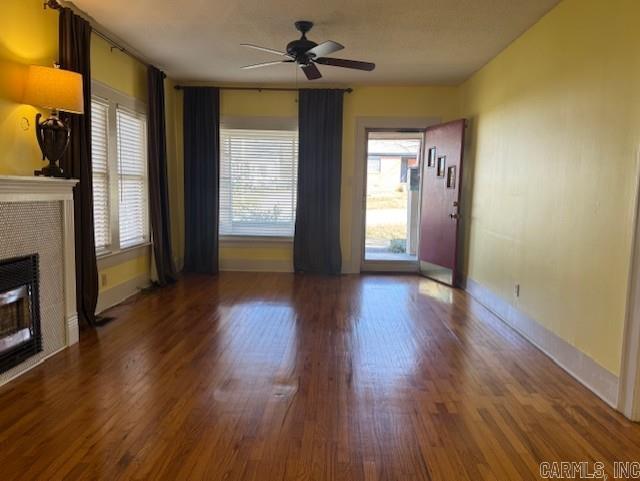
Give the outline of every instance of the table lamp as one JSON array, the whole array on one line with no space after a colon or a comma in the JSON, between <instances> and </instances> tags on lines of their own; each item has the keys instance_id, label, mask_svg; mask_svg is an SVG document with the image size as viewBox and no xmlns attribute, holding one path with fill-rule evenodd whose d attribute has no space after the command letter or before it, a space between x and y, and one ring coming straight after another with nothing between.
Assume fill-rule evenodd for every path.
<instances>
[{"instance_id":1,"label":"table lamp","mask_svg":"<svg viewBox=\"0 0 640 481\"><path fill-rule=\"evenodd\" d=\"M40 175L54 177L65 177L64 173L58 164L67 148L70 137L70 127L58 118L58 111L62 111L79 114L84 114L82 75L74 72L62 69L32 65L28 70L23 102L29 104L51 110L51 116L40 123L41 113L36 114L36 136L43 155L43 160L47 159L50 163L39 171L35 171L35 175Z\"/></svg>"}]
</instances>

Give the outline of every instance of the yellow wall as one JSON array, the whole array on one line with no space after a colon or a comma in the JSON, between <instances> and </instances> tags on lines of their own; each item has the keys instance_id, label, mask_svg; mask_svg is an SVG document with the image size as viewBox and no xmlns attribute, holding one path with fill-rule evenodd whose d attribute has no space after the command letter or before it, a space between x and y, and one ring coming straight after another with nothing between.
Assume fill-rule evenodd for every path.
<instances>
[{"instance_id":1,"label":"yellow wall","mask_svg":"<svg viewBox=\"0 0 640 481\"><path fill-rule=\"evenodd\" d=\"M182 107L178 100L178 93L174 88L175 82L168 78L165 82L165 104L167 139L167 165L172 241L173 254L176 267L181 270L183 261L184 243L184 215L183 162L182 129L177 127L182 123Z\"/></svg>"},{"instance_id":2,"label":"yellow wall","mask_svg":"<svg viewBox=\"0 0 640 481\"><path fill-rule=\"evenodd\" d=\"M341 240L343 268L348 267L352 261L351 254L352 234L354 229L352 193L355 179L364 176L364 171L356 171L356 124L358 117L438 118L445 121L454 119L458 113L458 90L454 87L422 86L391 87L377 86L356 86L351 94L346 94L344 103L343 158L341 200Z\"/></svg>"},{"instance_id":3,"label":"yellow wall","mask_svg":"<svg viewBox=\"0 0 640 481\"><path fill-rule=\"evenodd\" d=\"M32 64L51 66L57 60L58 44L57 26L59 21L57 12L43 9L41 0L9 0L2 2L0 21L0 175L33 175L33 171L43 167L42 155L35 139L34 118L37 111L34 107L20 104L25 66Z\"/></svg>"},{"instance_id":4,"label":"yellow wall","mask_svg":"<svg viewBox=\"0 0 640 481\"><path fill-rule=\"evenodd\" d=\"M341 236L344 265L350 263L352 223L351 195L355 172L355 130L357 117L364 116L470 118L467 173L467 200L464 255L466 275L486 286L617 375L619 370L631 238L640 119L639 88L640 56L633 53L640 43L640 30L634 28L633 19L640 18L640 3L633 1L566 0L460 87L356 87L353 93L345 96ZM222 91L221 112L222 116L292 116L297 110L294 93ZM241 245L221 248L221 259L290 260L291 245L259 246ZM520 298L514 296L514 284L521 284Z\"/></svg>"},{"instance_id":5,"label":"yellow wall","mask_svg":"<svg viewBox=\"0 0 640 481\"><path fill-rule=\"evenodd\" d=\"M341 241L344 267L351 263L352 213L352 188L355 176L361 176L362 172L355 172L356 136L356 122L358 117L419 117L437 117L448 120L453 118L459 113L457 91L456 87L414 86L410 87L356 86L353 92L345 95L344 108L342 189L341 218ZM297 117L297 96L296 92L250 91L221 90L221 117ZM292 243L261 244L255 246L245 243L231 246L223 245L220 249L220 258L222 263L226 260L292 262ZM176 126L180 158L178 162L182 164L182 94L175 97L176 105ZM183 205L172 224L183 230ZM178 196L182 196L182 177L180 177ZM184 234L176 232L176 237ZM183 252L183 236L181 246Z\"/></svg>"},{"instance_id":6,"label":"yellow wall","mask_svg":"<svg viewBox=\"0 0 640 481\"><path fill-rule=\"evenodd\" d=\"M293 92L270 92L240 91L222 90L220 100L220 117L297 117L297 94ZM231 261L271 261L288 263L292 265L293 254L292 249L292 243L284 243L262 244L254 246L246 243L240 243L236 245L221 245L219 250L220 262Z\"/></svg>"},{"instance_id":7,"label":"yellow wall","mask_svg":"<svg viewBox=\"0 0 640 481\"><path fill-rule=\"evenodd\" d=\"M640 33L633 21L640 17L640 3L635 0L565 0L460 87L357 87L345 99L341 225L344 264L350 263L352 222L351 191L355 177L355 123L359 116L438 117L447 120L463 115L470 118L466 179L464 260L466 275L495 292L615 374L619 373L631 240L640 125L640 55ZM42 165L33 130L34 107L19 105L17 86L22 64L51 64L57 57L57 12L43 11L41 0L11 0L3 2L0 30L0 174L29 175ZM168 87L167 106L170 191L175 257L180 263L184 250L182 106L181 95ZM145 67L93 37L93 77L125 93L146 100ZM221 106L222 116L295 116L297 111L294 93L222 91ZM290 244L250 246L244 245L222 247L222 259L291 260ZM103 270L111 287L148 271L148 255ZM27 117L31 126L26 132L21 129L21 117ZM520 298L514 296L514 284L521 284Z\"/></svg>"},{"instance_id":8,"label":"yellow wall","mask_svg":"<svg viewBox=\"0 0 640 481\"><path fill-rule=\"evenodd\" d=\"M107 275L107 285L102 288L101 286L101 292L105 292L121 283L132 279L136 279L142 276L146 276L148 279L150 268L150 260L149 255L142 255L132 259L126 260L110 267L100 270L100 277ZM136 287L144 287L143 283L141 285Z\"/></svg>"},{"instance_id":9,"label":"yellow wall","mask_svg":"<svg viewBox=\"0 0 640 481\"><path fill-rule=\"evenodd\" d=\"M640 123L640 30L636 24L640 16L640 1L565 0L461 87L463 111L471 120L471 137L466 180L472 182L470 222L466 229L467 276L486 286L617 375L619 370L629 267ZM520 298L514 296L514 284L521 284Z\"/></svg>"},{"instance_id":10,"label":"yellow wall","mask_svg":"<svg viewBox=\"0 0 640 481\"><path fill-rule=\"evenodd\" d=\"M146 104L147 100L147 75L145 66L130 56L116 49L112 49L111 45L100 37L94 34L91 40L91 71L92 78L106 84L111 87L137 99Z\"/></svg>"},{"instance_id":11,"label":"yellow wall","mask_svg":"<svg viewBox=\"0 0 640 481\"><path fill-rule=\"evenodd\" d=\"M181 92L168 87L167 92L168 113L167 118L173 119L173 132L167 135L174 138L175 154L169 159L170 195L171 204L174 256L178 265L181 266L184 256L184 179L183 156L183 132L182 128L183 110L183 97ZM297 117L296 95L292 92L263 92L222 90L220 101L220 116L225 117ZM254 260L286 262L292 260L292 245L285 243L262 244L254 246L241 243L237 245L221 245L219 253L221 260L238 261Z\"/></svg>"},{"instance_id":12,"label":"yellow wall","mask_svg":"<svg viewBox=\"0 0 640 481\"><path fill-rule=\"evenodd\" d=\"M0 18L0 153L0 175L33 175L33 171L42 167L41 154L35 138L34 117L37 111L34 107L20 103L22 85L25 67L30 64L52 65L58 59L58 12L48 9L44 11L42 0L8 0L2 3L2 14ZM146 68L128 56L116 50L112 51L105 41L94 35L92 39L92 77L104 83L146 102ZM127 262L128 268L121 268L117 265L100 270L101 278L106 274L108 289L132 278L149 274L149 256L145 255L136 262Z\"/></svg>"}]
</instances>

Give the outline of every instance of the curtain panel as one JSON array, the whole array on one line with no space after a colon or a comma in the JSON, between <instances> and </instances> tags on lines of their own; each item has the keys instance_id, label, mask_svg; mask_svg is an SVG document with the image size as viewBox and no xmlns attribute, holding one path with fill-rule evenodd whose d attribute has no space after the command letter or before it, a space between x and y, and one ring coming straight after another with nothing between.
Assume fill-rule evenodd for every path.
<instances>
[{"instance_id":1,"label":"curtain panel","mask_svg":"<svg viewBox=\"0 0 640 481\"><path fill-rule=\"evenodd\" d=\"M185 87L184 92L184 170L185 210L185 272L214 274L218 273L219 184L219 174L220 170L219 147L220 101L218 88L210 87Z\"/></svg>"},{"instance_id":2,"label":"curtain panel","mask_svg":"<svg viewBox=\"0 0 640 481\"><path fill-rule=\"evenodd\" d=\"M343 117L343 90L327 89L301 89L299 95L299 154L297 206L294 242L294 270L300 272L337 275L341 273L340 224L340 205Z\"/></svg>"},{"instance_id":3,"label":"curtain panel","mask_svg":"<svg viewBox=\"0 0 640 481\"><path fill-rule=\"evenodd\" d=\"M164 80L166 75L154 66L148 66L148 169L150 220L153 245L153 251L158 285L165 286L176 281L177 276L172 251L167 166L166 133Z\"/></svg>"},{"instance_id":4,"label":"curtain panel","mask_svg":"<svg viewBox=\"0 0 640 481\"><path fill-rule=\"evenodd\" d=\"M91 26L87 21L76 15L68 8L61 8L59 19L59 56L61 68L83 74L84 115L68 114L61 114L62 119L70 125L71 135L69 146L61 162L62 167L67 176L79 180L74 190L75 255L77 311L79 319L90 326L96 325L95 311L98 297L98 276L95 250L91 153L91 70L90 66Z\"/></svg>"}]
</instances>

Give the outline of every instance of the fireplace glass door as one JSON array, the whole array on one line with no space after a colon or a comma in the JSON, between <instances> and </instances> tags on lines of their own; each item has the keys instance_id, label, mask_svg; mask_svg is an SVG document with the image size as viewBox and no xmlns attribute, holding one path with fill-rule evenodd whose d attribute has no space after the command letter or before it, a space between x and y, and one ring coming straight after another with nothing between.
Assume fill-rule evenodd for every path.
<instances>
[{"instance_id":1,"label":"fireplace glass door","mask_svg":"<svg viewBox=\"0 0 640 481\"><path fill-rule=\"evenodd\" d=\"M26 341L28 341L33 337L31 316L30 297L30 288L24 284L23 286L7 291L0 293L0 353L8 350Z\"/></svg>"},{"instance_id":2,"label":"fireplace glass door","mask_svg":"<svg viewBox=\"0 0 640 481\"><path fill-rule=\"evenodd\" d=\"M39 297L38 254L0 261L0 372L6 371L42 350L39 305Z\"/></svg>"}]
</instances>

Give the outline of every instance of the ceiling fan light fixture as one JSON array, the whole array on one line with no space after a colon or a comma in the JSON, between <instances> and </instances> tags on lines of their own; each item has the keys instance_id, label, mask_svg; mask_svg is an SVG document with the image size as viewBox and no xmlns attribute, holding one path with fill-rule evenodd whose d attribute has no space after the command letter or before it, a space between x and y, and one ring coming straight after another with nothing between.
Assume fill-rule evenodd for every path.
<instances>
[{"instance_id":1,"label":"ceiling fan light fixture","mask_svg":"<svg viewBox=\"0 0 640 481\"><path fill-rule=\"evenodd\" d=\"M375 63L333 58L326 56L345 48L337 42L329 40L318 44L306 38L306 34L310 31L313 26L313 22L306 20L301 20L294 23L295 28L301 33L300 39L289 42L286 47L286 52L282 52L278 50L251 44L240 44L243 46L287 57L287 60L267 62L244 66L243 69L250 69L278 64L294 62L303 70L308 80L313 80L321 78L322 76L315 63L323 65L346 68L365 71L372 71L375 67Z\"/></svg>"}]
</instances>

